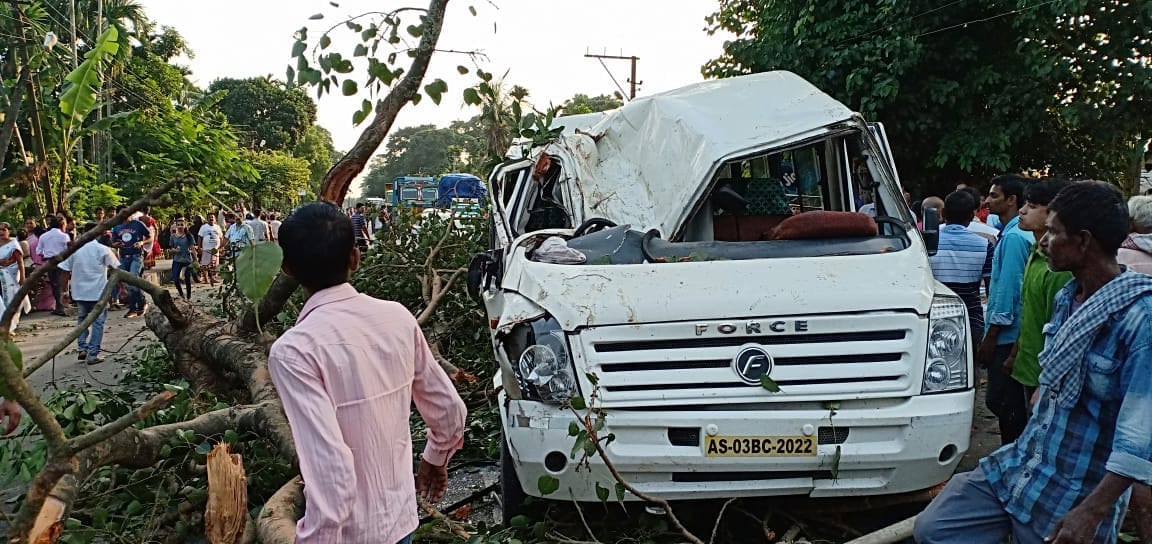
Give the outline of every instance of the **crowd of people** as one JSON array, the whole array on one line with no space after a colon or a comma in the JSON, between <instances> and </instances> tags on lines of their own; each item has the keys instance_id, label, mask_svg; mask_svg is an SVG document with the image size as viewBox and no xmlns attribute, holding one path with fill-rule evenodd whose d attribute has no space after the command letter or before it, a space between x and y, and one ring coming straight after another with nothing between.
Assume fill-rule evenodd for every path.
<instances>
[{"instance_id":1,"label":"crowd of people","mask_svg":"<svg viewBox=\"0 0 1152 544\"><path fill-rule=\"evenodd\" d=\"M1152 407L1152 330L1146 326L1152 313L1152 237L1152 196L1137 196L1126 201L1114 186L1100 182L1002 175L992 179L986 196L963 184L943 198L924 199L916 209L936 208L942 220L937 253L929 258L934 275L963 299L969 310L975 362L987 371L986 404L998 420L1002 447L981 461L975 470L955 476L916 522L915 536L918 543L1000 542L1006 536L1019 543L1115 542L1131 496L1134 504L1152 501L1147 483L1152 482L1152 436L1147 430ZM986 307L981 298L982 287L987 292Z\"/></svg>"}]
</instances>

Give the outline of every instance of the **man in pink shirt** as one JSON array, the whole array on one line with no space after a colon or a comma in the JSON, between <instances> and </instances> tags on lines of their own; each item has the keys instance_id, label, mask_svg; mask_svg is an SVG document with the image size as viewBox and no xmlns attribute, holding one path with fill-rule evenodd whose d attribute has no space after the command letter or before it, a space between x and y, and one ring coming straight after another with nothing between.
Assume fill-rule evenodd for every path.
<instances>
[{"instance_id":1,"label":"man in pink shirt","mask_svg":"<svg viewBox=\"0 0 1152 544\"><path fill-rule=\"evenodd\" d=\"M296 445L305 486L306 513L297 526L297 543L408 543L418 523L416 493L433 502L440 500L447 488L446 462L462 444L467 410L450 380L437 364L415 319L404 306L358 293L347 281L360 262L351 220L335 205L318 202L301 207L283 222L279 234L284 256L282 270L300 283L308 297L295 324L274 343L269 354L269 371L282 399ZM428 426L427 441L417 475L412 475L412 445L409 417L413 402Z\"/></svg>"}]
</instances>

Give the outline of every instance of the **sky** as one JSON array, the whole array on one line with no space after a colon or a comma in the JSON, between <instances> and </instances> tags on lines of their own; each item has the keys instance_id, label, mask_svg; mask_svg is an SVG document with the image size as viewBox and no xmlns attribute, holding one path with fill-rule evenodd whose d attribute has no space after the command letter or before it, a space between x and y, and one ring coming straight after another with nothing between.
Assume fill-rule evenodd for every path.
<instances>
[{"instance_id":1,"label":"sky","mask_svg":"<svg viewBox=\"0 0 1152 544\"><path fill-rule=\"evenodd\" d=\"M483 57L474 59L462 54L439 52L433 57L425 82L442 77L450 88L439 106L426 99L417 106L403 109L393 128L430 123L440 126L475 115L475 109L462 104L461 90L478 82L474 73L459 75L456 66L478 67L530 90L529 100L543 110L550 103L558 104L579 92L590 95L611 94L618 88L599 61L584 57L585 52L638 57L639 95L668 90L701 80L700 65L721 53L724 37L707 35L704 18L716 9L717 0L593 0L571 1L539 0L453 0L449 5L438 49L483 52ZM318 40L320 32L354 15L406 6L426 6L421 1L337 0L339 8L320 0L199 0L193 3L173 0L141 0L150 18L162 25L174 26L187 40L195 57L177 61L191 68L193 81L202 87L221 77L245 78L270 75L284 80L290 57L294 31L308 25L311 46ZM348 150L361 132L352 123L352 116L368 93L362 89L358 96L326 95L318 100L318 123L331 131L337 150ZM342 25L333 33L331 50L338 50L349 56L358 40ZM624 60L604 61L620 86L627 92L630 63ZM317 13L325 14L322 20L308 20ZM354 75L364 78L362 69Z\"/></svg>"}]
</instances>

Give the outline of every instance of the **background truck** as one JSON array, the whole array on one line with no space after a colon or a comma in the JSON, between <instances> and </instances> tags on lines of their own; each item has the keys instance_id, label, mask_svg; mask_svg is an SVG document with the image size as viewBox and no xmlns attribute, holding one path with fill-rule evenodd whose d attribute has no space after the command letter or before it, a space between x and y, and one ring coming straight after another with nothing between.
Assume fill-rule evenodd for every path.
<instances>
[{"instance_id":1,"label":"background truck","mask_svg":"<svg viewBox=\"0 0 1152 544\"><path fill-rule=\"evenodd\" d=\"M635 100L613 112L558 119L564 135L542 147L519 147L491 174L492 249L473 260L468 287L485 303L499 373L505 512L513 512L524 494L542 496L537 482L546 474L561 482L555 498L597 501L596 486L613 488L614 481L599 457L578 471L568 427L575 419L563 405L569 398L594 396L607 413L608 457L626 480L644 492L670 500L779 495L823 497L892 494L929 488L947 479L968 448L975 399L970 337L964 303L933 277L927 260L935 241L918 231L905 203L883 132L793 73L773 72L700 83ZM875 209L875 219L856 212L867 205Z\"/></svg>"}]
</instances>

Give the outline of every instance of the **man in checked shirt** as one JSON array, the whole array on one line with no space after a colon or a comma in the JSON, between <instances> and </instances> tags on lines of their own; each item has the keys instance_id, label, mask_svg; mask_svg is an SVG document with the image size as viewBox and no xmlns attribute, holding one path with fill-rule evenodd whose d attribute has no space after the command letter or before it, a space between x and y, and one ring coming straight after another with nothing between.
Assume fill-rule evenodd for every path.
<instances>
[{"instance_id":1,"label":"man in checked shirt","mask_svg":"<svg viewBox=\"0 0 1152 544\"><path fill-rule=\"evenodd\" d=\"M466 408L449 379L434 358L414 317L404 306L358 293L347 281L360 262L351 220L335 205L319 201L304 205L285 220L279 230L284 272L298 280L308 297L294 326L277 339L269 353L269 373L279 393L292 430L305 487L306 513L297 526L296 544L408 544L418 523L416 494L436 503L447 489L446 463L463 442ZM413 403L428 426L427 440L416 476L412 475L412 444L409 417Z\"/></svg>"},{"instance_id":2,"label":"man in checked shirt","mask_svg":"<svg viewBox=\"0 0 1152 544\"><path fill-rule=\"evenodd\" d=\"M1016 544L1050 542L1065 544L1115 543L1133 482L1152 483L1152 344L1152 277L1123 270L1115 258L1128 230L1128 213L1122 194L1111 185L1100 182L1078 182L1065 188L1049 203L1048 230L1039 243L1048 256L1051 271L1070 271L1074 277L1056 297L1051 322L1043 328L1048 341L1040 357L1041 374L1033 413L1021 437L984 458L973 472L955 475L943 491L916 520L915 537L918 543L999 543L1008 534Z\"/></svg>"}]
</instances>

